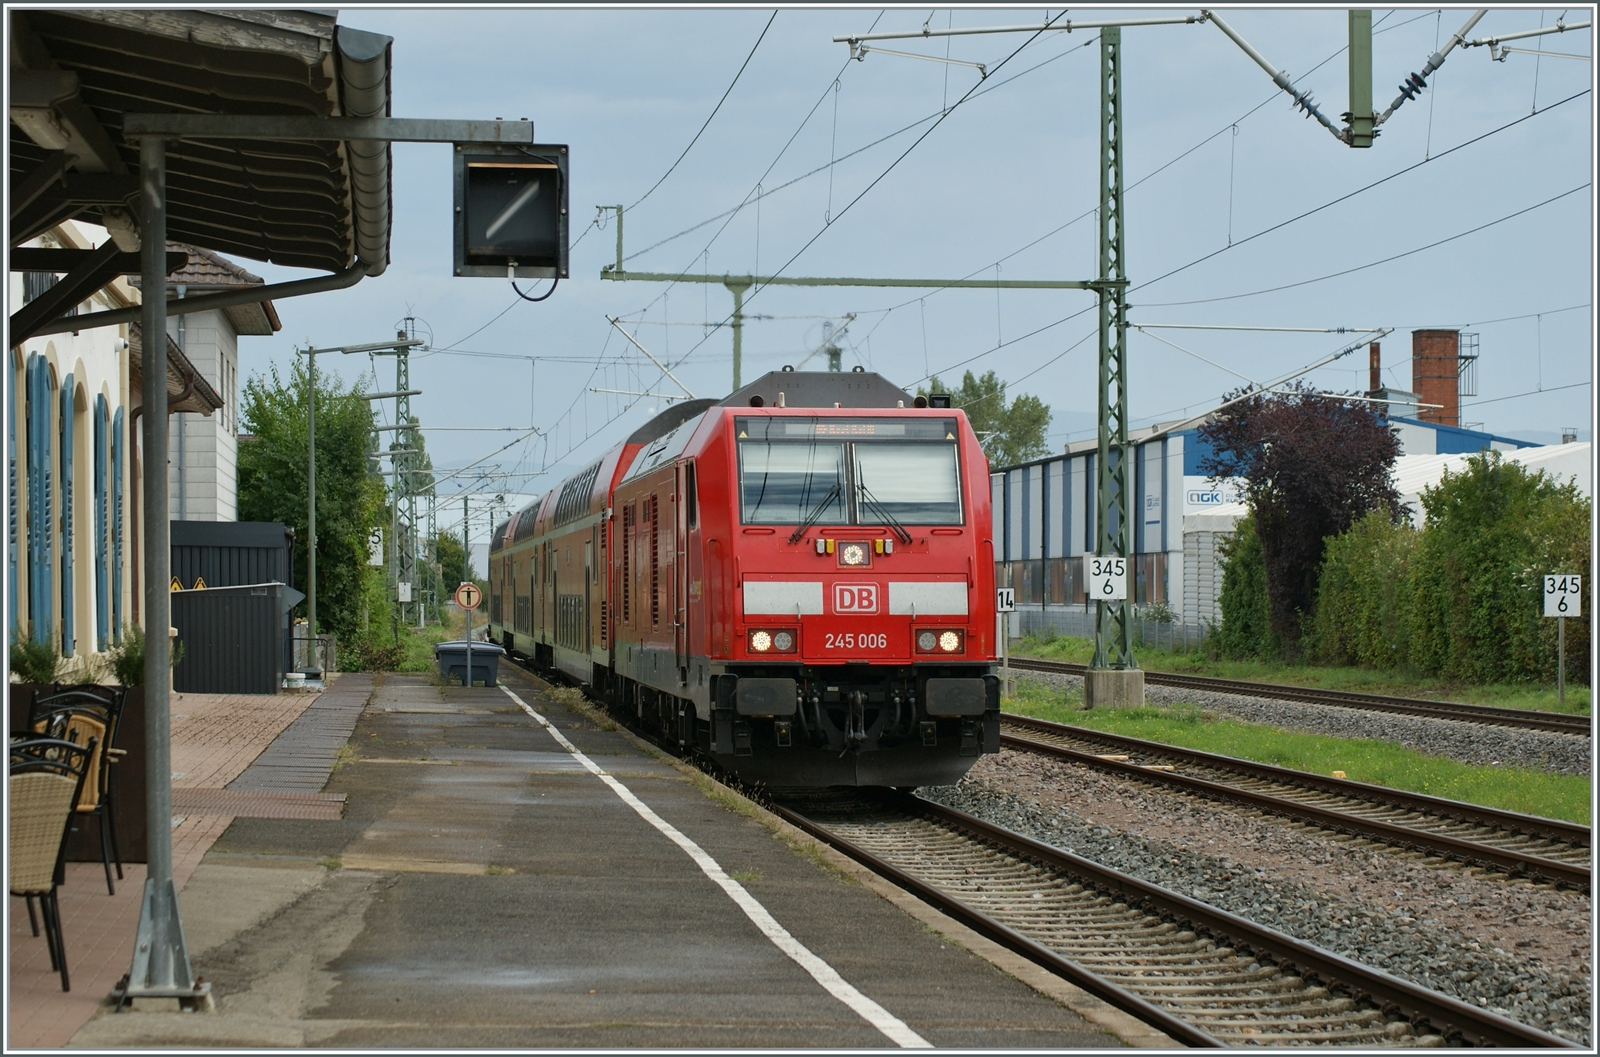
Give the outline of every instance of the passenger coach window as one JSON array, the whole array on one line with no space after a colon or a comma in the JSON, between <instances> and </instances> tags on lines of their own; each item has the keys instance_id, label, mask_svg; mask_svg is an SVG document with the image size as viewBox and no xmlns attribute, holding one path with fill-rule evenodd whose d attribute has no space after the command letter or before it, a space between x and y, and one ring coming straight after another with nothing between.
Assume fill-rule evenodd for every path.
<instances>
[{"instance_id":1,"label":"passenger coach window","mask_svg":"<svg viewBox=\"0 0 1600 1057\"><path fill-rule=\"evenodd\" d=\"M956 419L941 418L852 419L776 417L738 419L736 424L739 447L742 515L745 524L894 524L944 525L963 523Z\"/></svg>"}]
</instances>

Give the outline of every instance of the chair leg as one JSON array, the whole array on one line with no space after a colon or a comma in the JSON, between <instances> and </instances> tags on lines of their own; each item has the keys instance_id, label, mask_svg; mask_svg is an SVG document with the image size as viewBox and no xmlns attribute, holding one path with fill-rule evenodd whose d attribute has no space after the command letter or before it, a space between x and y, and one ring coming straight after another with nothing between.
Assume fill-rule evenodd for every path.
<instances>
[{"instance_id":1,"label":"chair leg","mask_svg":"<svg viewBox=\"0 0 1600 1057\"><path fill-rule=\"evenodd\" d=\"M40 935L40 929L38 919L36 914L33 894L25 895L25 901L27 908L32 934L35 938Z\"/></svg>"},{"instance_id":2,"label":"chair leg","mask_svg":"<svg viewBox=\"0 0 1600 1057\"><path fill-rule=\"evenodd\" d=\"M109 849L108 813L103 804L97 810L100 826L100 840L103 866L109 895L115 895Z\"/></svg>"},{"instance_id":3,"label":"chair leg","mask_svg":"<svg viewBox=\"0 0 1600 1057\"><path fill-rule=\"evenodd\" d=\"M114 800L108 788L104 809L107 818L111 845L112 859L115 865L118 880L124 879L120 850L116 832Z\"/></svg>"},{"instance_id":4,"label":"chair leg","mask_svg":"<svg viewBox=\"0 0 1600 1057\"><path fill-rule=\"evenodd\" d=\"M50 960L50 967L52 971L58 971L60 967L58 949L56 941L56 924L51 915L51 902L49 894L40 894L40 915L43 921L44 935Z\"/></svg>"},{"instance_id":5,"label":"chair leg","mask_svg":"<svg viewBox=\"0 0 1600 1057\"><path fill-rule=\"evenodd\" d=\"M70 992L70 986L63 935L62 934L56 890L52 889L48 896L51 915L54 921L54 930L63 992Z\"/></svg>"}]
</instances>

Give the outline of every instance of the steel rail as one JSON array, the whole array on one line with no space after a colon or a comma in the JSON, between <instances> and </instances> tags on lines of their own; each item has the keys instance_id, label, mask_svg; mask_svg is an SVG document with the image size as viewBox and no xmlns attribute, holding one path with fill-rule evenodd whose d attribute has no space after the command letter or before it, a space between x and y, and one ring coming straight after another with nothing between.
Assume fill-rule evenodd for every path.
<instances>
[{"instance_id":1,"label":"steel rail","mask_svg":"<svg viewBox=\"0 0 1600 1057\"><path fill-rule=\"evenodd\" d=\"M1223 801L1238 803L1330 830L1376 839L1408 849L1441 855L1472 865L1493 866L1519 876L1539 876L1565 886L1588 891L1592 880L1589 867L1367 817L1189 775L1111 759L1061 745L1002 733L1002 745L1064 760ZM1225 757L1210 757L1208 765L1248 772L1249 763ZM1304 773L1275 767L1275 780L1293 782ZM1144 742L1145 751L1166 753L1167 746ZM1346 783L1364 790L1379 789L1359 783ZM1085 737L1097 733L1083 730Z\"/></svg>"},{"instance_id":2,"label":"steel rail","mask_svg":"<svg viewBox=\"0 0 1600 1057\"><path fill-rule=\"evenodd\" d=\"M1167 686L1330 705L1356 709L1513 727L1589 737L1592 731L1592 717L1529 710L1475 705L1312 688L1146 670L1145 681L1148 685ZM1011 657L1011 668L1082 676L1088 669L1087 665L1027 658Z\"/></svg>"},{"instance_id":3,"label":"steel rail","mask_svg":"<svg viewBox=\"0 0 1600 1057\"><path fill-rule=\"evenodd\" d=\"M1592 827L1572 822L1515 812L1344 779L1091 729L1003 712L1001 721L1047 733L1059 733L1098 741L1111 745L1185 760L1201 765L1230 769L1271 780L1290 782L1327 793L1456 818L1465 822L1496 826L1575 846L1591 847Z\"/></svg>"},{"instance_id":4,"label":"steel rail","mask_svg":"<svg viewBox=\"0 0 1600 1057\"><path fill-rule=\"evenodd\" d=\"M1258 958L1265 956L1282 972L1327 985L1441 1037L1470 1045L1582 1049L1578 1044L1372 968L1199 901L1104 866L1067 851L992 825L966 813L904 794L890 794L882 801L891 808L964 834L972 840L1059 871L1101 891L1119 896L1126 905L1151 913ZM783 817L873 869L878 859L848 840L790 810L778 808ZM964 922L987 917L939 889L919 881L906 889L947 913L956 910ZM892 867L887 876L898 883L905 872ZM1010 948L1030 958L1029 949Z\"/></svg>"},{"instance_id":5,"label":"steel rail","mask_svg":"<svg viewBox=\"0 0 1600 1057\"><path fill-rule=\"evenodd\" d=\"M985 913L962 902L779 803L766 806L784 820L841 851L873 871L981 935L1022 956L1190 1047L1225 1048L1227 1044L1157 1005L1083 967Z\"/></svg>"}]
</instances>

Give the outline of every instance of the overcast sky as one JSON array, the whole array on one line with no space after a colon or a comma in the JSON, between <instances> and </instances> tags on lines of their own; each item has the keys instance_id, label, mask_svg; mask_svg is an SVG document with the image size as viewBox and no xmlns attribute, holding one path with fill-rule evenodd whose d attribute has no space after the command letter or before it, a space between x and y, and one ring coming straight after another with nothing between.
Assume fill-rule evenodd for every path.
<instances>
[{"instance_id":1,"label":"overcast sky","mask_svg":"<svg viewBox=\"0 0 1600 1057\"><path fill-rule=\"evenodd\" d=\"M572 276L543 304L520 303L504 280L452 278L450 151L439 145L396 145L392 265L348 292L278 301L282 333L240 342L242 371L289 363L294 345L336 346L386 339L409 313L437 351L412 357L413 403L437 466L455 468L480 459L521 435L461 427L542 431L481 463L480 471L546 474L473 482L471 490L516 497L550 489L665 403L589 390L677 391L605 321L615 315L698 396L725 395L731 376L730 295L722 285L601 282L600 267L616 258L615 219L593 228L597 205L623 204L629 270L935 279L1090 279L1097 272L1098 40L1093 31L950 37L947 55L988 69L872 53L856 63L832 36L854 32L1040 23L1060 9L872 9L642 10L341 10L341 24L394 36L393 114L408 117L533 119L538 141L571 145ZM1554 442L1568 425L1588 440L1592 413L1594 234L1592 61L1458 48L1419 98L1398 109L1371 150L1351 150L1299 112L1249 57L1211 24L1123 29L1127 265L1132 322L1296 328L1396 328L1382 343L1387 384L1411 389L1410 329L1456 327L1480 335L1479 396L1465 400L1463 420L1511 437ZM744 380L797 361L854 312L842 339L846 369L859 363L912 390L927 375L989 370L1052 407L1051 448L1095 434L1095 300L1086 292L767 287L746 300ZM1351 334L1169 329L1130 333L1130 411L1136 427L1200 412L1247 378L1265 382L1354 342ZM1344 9L1222 11L1238 33L1306 90L1335 122L1348 106ZM1374 9L1375 108L1468 18L1470 10ZM1491 9L1469 37L1552 25L1560 9ZM1330 390L1367 388L1365 347L1307 377ZM1589 56L1592 29L1515 43ZM887 42L885 48L945 57L946 40ZM748 56L748 66L690 152L652 192L716 107ZM351 376L369 366L353 358L318 362ZM273 282L296 272L245 262ZM392 388L392 363L380 361L379 387ZM1071 18L1103 18L1117 12L1074 8ZM486 523L474 514L479 566Z\"/></svg>"}]
</instances>

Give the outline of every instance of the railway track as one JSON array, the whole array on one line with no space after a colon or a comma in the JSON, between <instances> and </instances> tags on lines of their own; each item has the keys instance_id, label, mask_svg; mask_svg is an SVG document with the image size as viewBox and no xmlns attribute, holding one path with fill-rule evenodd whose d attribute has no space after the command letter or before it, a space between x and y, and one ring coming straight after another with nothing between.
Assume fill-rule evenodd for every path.
<instances>
[{"instance_id":1,"label":"railway track","mask_svg":"<svg viewBox=\"0 0 1600 1057\"><path fill-rule=\"evenodd\" d=\"M1328 829L1584 891L1591 888L1591 827L1416 794L1006 713L1001 744L1013 749L1038 753L1222 801L1239 804Z\"/></svg>"},{"instance_id":2,"label":"railway track","mask_svg":"<svg viewBox=\"0 0 1600 1057\"><path fill-rule=\"evenodd\" d=\"M1327 1045L1381 1047L1453 1045L1579 1048L1574 1043L1371 968L1186 897L964 814L905 794L849 795L823 793L793 797L772 806L778 814L974 929L1190 1046Z\"/></svg>"},{"instance_id":3,"label":"railway track","mask_svg":"<svg viewBox=\"0 0 1600 1057\"><path fill-rule=\"evenodd\" d=\"M1362 710L1510 727L1586 737L1592 734L1592 717L1519 709L1465 704L1216 678L1205 676L1145 671L1145 682L1150 685L1184 688L1293 701L1300 701ZM1009 664L1013 669L1081 676L1089 669L1087 665L1030 658L1011 657Z\"/></svg>"}]
</instances>

